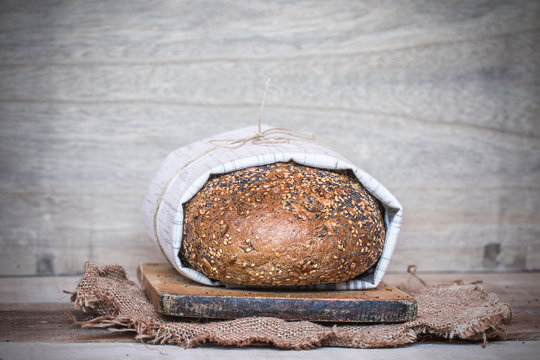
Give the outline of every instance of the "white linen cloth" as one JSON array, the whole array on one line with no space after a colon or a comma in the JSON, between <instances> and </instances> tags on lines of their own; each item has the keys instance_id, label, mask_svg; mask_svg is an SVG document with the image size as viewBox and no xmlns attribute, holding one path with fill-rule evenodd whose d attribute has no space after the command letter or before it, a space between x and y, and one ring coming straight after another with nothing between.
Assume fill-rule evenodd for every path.
<instances>
[{"instance_id":1,"label":"white linen cloth","mask_svg":"<svg viewBox=\"0 0 540 360\"><path fill-rule=\"evenodd\" d=\"M148 189L144 200L143 209L145 224L149 236L159 247L170 263L183 275L197 282L212 286L224 285L219 282L210 279L201 273L182 264L178 254L181 247L183 230L183 204L190 200L203 186L211 174L221 174L253 166L259 166L277 162L293 161L299 164L326 169L350 169L366 189L384 205L386 235L382 254L372 271L368 271L353 279L340 283L300 287L307 288L343 290L374 288L379 284L386 270L395 247L402 220L402 207L395 197L380 183L340 154L319 145L314 142L293 138L284 143L259 144L249 141L236 149L217 145L212 140L243 139L257 134L257 125L213 136L182 147L168 155L154 177ZM262 130L272 129L268 126L263 126Z\"/></svg>"}]
</instances>

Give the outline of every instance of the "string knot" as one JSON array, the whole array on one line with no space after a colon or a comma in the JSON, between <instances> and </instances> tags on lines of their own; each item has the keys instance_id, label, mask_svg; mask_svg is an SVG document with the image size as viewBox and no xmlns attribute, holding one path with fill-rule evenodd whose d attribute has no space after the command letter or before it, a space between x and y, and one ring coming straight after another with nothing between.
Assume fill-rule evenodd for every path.
<instances>
[{"instance_id":1,"label":"string knot","mask_svg":"<svg viewBox=\"0 0 540 360\"><path fill-rule=\"evenodd\" d=\"M262 113L264 106L270 80L270 77L266 83L258 118L258 130L255 135L237 139L225 139L209 140L210 143L217 146L232 149L238 148L251 141L255 145L267 145L288 143L292 140L312 141L316 138L314 134L309 132L284 128L272 128L262 131L261 121Z\"/></svg>"},{"instance_id":2,"label":"string knot","mask_svg":"<svg viewBox=\"0 0 540 360\"><path fill-rule=\"evenodd\" d=\"M263 131L258 131L255 135L237 139L218 139L210 140L210 143L217 146L232 149L238 148L250 142L255 145L267 145L288 143L292 140L311 141L315 140L316 136L312 133L306 131L283 128L271 128Z\"/></svg>"}]
</instances>

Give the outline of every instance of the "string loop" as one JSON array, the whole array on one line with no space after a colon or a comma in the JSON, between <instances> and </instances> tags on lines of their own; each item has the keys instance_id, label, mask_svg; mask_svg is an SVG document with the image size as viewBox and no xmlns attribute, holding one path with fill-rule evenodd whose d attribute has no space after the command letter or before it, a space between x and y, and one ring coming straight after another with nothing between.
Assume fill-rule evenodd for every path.
<instances>
[{"instance_id":1,"label":"string loop","mask_svg":"<svg viewBox=\"0 0 540 360\"><path fill-rule=\"evenodd\" d=\"M413 264L414 265L408 265L407 270L407 271L410 275L407 283L408 285L409 288L410 286L410 281L413 277L417 279L424 287L428 287L427 283L421 278L416 274L417 266Z\"/></svg>"}]
</instances>

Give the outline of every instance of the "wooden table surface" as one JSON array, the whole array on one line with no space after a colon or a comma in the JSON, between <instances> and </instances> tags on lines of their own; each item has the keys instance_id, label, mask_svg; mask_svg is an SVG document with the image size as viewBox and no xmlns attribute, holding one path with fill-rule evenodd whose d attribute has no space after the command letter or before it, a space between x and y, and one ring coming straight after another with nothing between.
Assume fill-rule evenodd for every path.
<instances>
[{"instance_id":1,"label":"wooden table surface","mask_svg":"<svg viewBox=\"0 0 540 360\"><path fill-rule=\"evenodd\" d=\"M144 345L134 340L133 332L111 332L105 329L85 329L71 325L66 313L72 313L78 319L87 318L87 314L75 310L62 290L74 290L79 276L53 277L10 277L0 278L0 355L1 360L21 358L60 359L68 357L84 359L102 355L108 358L130 357L147 358L158 356L181 356L188 359L203 356L212 359L235 357L254 358L266 358L293 356L301 358L320 359L335 355L345 359L359 356L380 359L400 357L431 356L436 353L439 358L458 358L462 355L477 359L517 358L521 359L536 358L540 349L540 288L538 283L539 272L524 273L444 274L422 274L422 278L430 284L461 279L467 282L481 280L488 291L497 293L501 300L512 305L513 318L508 327L508 341L491 342L484 350L478 343L425 341L410 346L394 349L363 349L321 348L309 351L283 351L265 347L253 347L241 349L228 348L209 345L199 348L185 350L181 347L165 345ZM387 274L385 281L395 286L406 283L409 278L408 274ZM411 278L410 285L421 286L417 280ZM135 275L131 273L130 278L134 279Z\"/></svg>"}]
</instances>

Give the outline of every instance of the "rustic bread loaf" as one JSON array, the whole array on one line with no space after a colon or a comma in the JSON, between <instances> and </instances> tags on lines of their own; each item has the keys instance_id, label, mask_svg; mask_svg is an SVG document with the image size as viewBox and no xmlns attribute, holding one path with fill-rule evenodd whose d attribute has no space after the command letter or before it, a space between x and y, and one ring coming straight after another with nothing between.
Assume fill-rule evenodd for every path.
<instances>
[{"instance_id":1,"label":"rustic bread loaf","mask_svg":"<svg viewBox=\"0 0 540 360\"><path fill-rule=\"evenodd\" d=\"M277 163L269 165L249 168L213 177L205 185L185 206L183 241L179 256L185 264L213 279L225 283L252 286L292 286L342 282L355 277L373 266L380 256L384 244L385 230L382 210L378 201L366 191L360 183L345 171L332 171L313 168L292 163Z\"/></svg>"}]
</instances>

